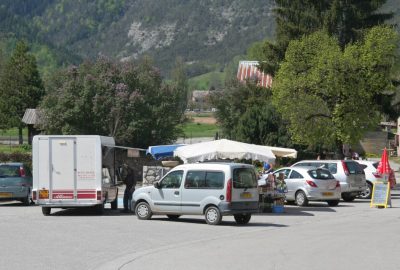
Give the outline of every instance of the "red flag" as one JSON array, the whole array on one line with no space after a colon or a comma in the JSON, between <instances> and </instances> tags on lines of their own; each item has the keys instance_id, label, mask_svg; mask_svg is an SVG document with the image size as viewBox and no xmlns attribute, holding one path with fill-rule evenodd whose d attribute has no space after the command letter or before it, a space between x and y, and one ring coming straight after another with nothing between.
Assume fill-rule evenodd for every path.
<instances>
[{"instance_id":1,"label":"red flag","mask_svg":"<svg viewBox=\"0 0 400 270\"><path fill-rule=\"evenodd\" d=\"M380 161L378 165L377 172L381 174L385 174L389 175L391 171L391 170L388 158L387 150L386 147L383 151L383 153Z\"/></svg>"}]
</instances>

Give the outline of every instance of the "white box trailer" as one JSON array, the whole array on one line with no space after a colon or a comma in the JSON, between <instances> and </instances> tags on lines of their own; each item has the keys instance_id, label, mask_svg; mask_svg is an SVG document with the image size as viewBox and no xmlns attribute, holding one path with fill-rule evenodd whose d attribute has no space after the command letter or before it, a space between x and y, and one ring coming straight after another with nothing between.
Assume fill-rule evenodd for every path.
<instances>
[{"instance_id":1,"label":"white box trailer","mask_svg":"<svg viewBox=\"0 0 400 270\"><path fill-rule=\"evenodd\" d=\"M38 205L42 206L42 211L44 215L49 215L52 208L62 208L95 207L98 212L102 214L105 203L111 203L111 209L118 209L118 190L116 177L114 148L115 142L113 138L94 135L53 135L49 136L39 135L33 138L33 148L32 152L33 158L33 179L32 198Z\"/></svg>"}]
</instances>

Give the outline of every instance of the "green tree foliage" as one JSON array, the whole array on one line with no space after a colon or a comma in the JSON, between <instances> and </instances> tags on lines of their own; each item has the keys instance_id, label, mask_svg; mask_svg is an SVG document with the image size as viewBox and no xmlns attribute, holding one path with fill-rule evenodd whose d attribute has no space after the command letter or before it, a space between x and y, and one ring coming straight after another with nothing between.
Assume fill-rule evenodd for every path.
<instances>
[{"instance_id":1,"label":"green tree foliage","mask_svg":"<svg viewBox=\"0 0 400 270\"><path fill-rule=\"evenodd\" d=\"M19 131L19 143L23 144L22 131L23 127L22 118L26 109L31 108L36 108L44 94L44 89L42 81L37 68L35 57L29 53L29 49L26 43L22 41L18 42L12 55L5 65L1 78L0 105L0 117L2 121L3 127L18 127Z\"/></svg>"},{"instance_id":2,"label":"green tree foliage","mask_svg":"<svg viewBox=\"0 0 400 270\"><path fill-rule=\"evenodd\" d=\"M216 91L211 97L211 102L216 109L217 107L216 117L221 127L223 134L231 139L249 143L274 146L292 146L284 124L271 103L271 90L259 87L256 83L250 81L246 84L240 83L235 80L230 82L223 91Z\"/></svg>"},{"instance_id":3,"label":"green tree foliage","mask_svg":"<svg viewBox=\"0 0 400 270\"><path fill-rule=\"evenodd\" d=\"M374 27L366 35L363 41L347 46L343 52L337 40L324 32L317 32L298 41L293 41L289 44L284 61L276 77L273 87L273 101L284 119L289 122L289 129L295 142L310 145L328 147L338 146L342 143L352 143L361 139L364 132L376 126L380 118L378 106L375 101L376 97L387 91L394 91L390 76L394 62L398 38L394 30L388 27Z\"/></svg>"},{"instance_id":4,"label":"green tree foliage","mask_svg":"<svg viewBox=\"0 0 400 270\"><path fill-rule=\"evenodd\" d=\"M169 85L164 84L158 70L154 68L148 60L136 65L131 62L114 62L104 57L100 57L96 62L86 62L77 67L71 67L55 75L48 89L48 93L41 105L45 119L43 127L49 134L94 134L110 136L114 136L119 144L129 145L137 147L146 147L150 145L170 143L175 140L180 131L177 125L181 123L184 110L181 99L186 100L184 75L179 75L179 80Z\"/></svg>"},{"instance_id":5,"label":"green tree foliage","mask_svg":"<svg viewBox=\"0 0 400 270\"><path fill-rule=\"evenodd\" d=\"M381 24L386 20L392 17L392 13L378 13L377 11L387 0L370 0L372 1L359 0L277 0L275 9L276 19L276 35L275 42L265 42L263 49L264 55L261 59L261 68L269 74L275 74L284 58L287 46L291 40L295 40L319 30L325 30L331 35L338 38L342 50L347 44L352 43L360 39L365 30L377 25Z\"/></svg>"}]
</instances>

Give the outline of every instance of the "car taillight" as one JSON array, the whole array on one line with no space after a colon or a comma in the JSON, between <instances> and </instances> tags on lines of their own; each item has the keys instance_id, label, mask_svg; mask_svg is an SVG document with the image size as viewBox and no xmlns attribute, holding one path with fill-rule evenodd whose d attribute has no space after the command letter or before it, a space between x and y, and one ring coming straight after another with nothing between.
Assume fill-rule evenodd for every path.
<instances>
[{"instance_id":1,"label":"car taillight","mask_svg":"<svg viewBox=\"0 0 400 270\"><path fill-rule=\"evenodd\" d=\"M345 174L348 176L350 175L346 162L342 161L342 166Z\"/></svg>"},{"instance_id":2,"label":"car taillight","mask_svg":"<svg viewBox=\"0 0 400 270\"><path fill-rule=\"evenodd\" d=\"M340 187L340 181L336 181L336 188Z\"/></svg>"},{"instance_id":3,"label":"car taillight","mask_svg":"<svg viewBox=\"0 0 400 270\"><path fill-rule=\"evenodd\" d=\"M25 171L23 167L20 167L19 170L19 176L21 177L25 177L26 176Z\"/></svg>"},{"instance_id":4,"label":"car taillight","mask_svg":"<svg viewBox=\"0 0 400 270\"><path fill-rule=\"evenodd\" d=\"M381 178L381 175L379 173L375 172L373 172L373 175L377 178Z\"/></svg>"},{"instance_id":5,"label":"car taillight","mask_svg":"<svg viewBox=\"0 0 400 270\"><path fill-rule=\"evenodd\" d=\"M32 200L36 200L37 196L37 193L35 189L33 192L32 190Z\"/></svg>"},{"instance_id":6,"label":"car taillight","mask_svg":"<svg viewBox=\"0 0 400 270\"><path fill-rule=\"evenodd\" d=\"M317 188L317 187L316 183L310 180L306 180L307 184L311 186L312 187Z\"/></svg>"},{"instance_id":7,"label":"car taillight","mask_svg":"<svg viewBox=\"0 0 400 270\"><path fill-rule=\"evenodd\" d=\"M102 200L102 194L100 190L98 190L96 194L97 194L97 200Z\"/></svg>"},{"instance_id":8,"label":"car taillight","mask_svg":"<svg viewBox=\"0 0 400 270\"><path fill-rule=\"evenodd\" d=\"M226 202L231 202L232 198L232 181L230 178L227 183L226 196Z\"/></svg>"}]
</instances>

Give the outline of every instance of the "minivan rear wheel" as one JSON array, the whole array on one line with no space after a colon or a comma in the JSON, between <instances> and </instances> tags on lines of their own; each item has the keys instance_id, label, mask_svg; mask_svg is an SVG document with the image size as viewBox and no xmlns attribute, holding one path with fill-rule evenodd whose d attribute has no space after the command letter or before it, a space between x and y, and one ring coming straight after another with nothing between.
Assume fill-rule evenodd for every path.
<instances>
[{"instance_id":1,"label":"minivan rear wheel","mask_svg":"<svg viewBox=\"0 0 400 270\"><path fill-rule=\"evenodd\" d=\"M236 214L235 213L234 218L237 224L243 225L249 223L249 222L251 218L251 214Z\"/></svg>"},{"instance_id":2,"label":"minivan rear wheel","mask_svg":"<svg viewBox=\"0 0 400 270\"><path fill-rule=\"evenodd\" d=\"M149 205L147 202L141 202L137 204L135 208L135 212L138 218L139 219L143 220L147 220L151 219L152 215L153 214Z\"/></svg>"},{"instance_id":3,"label":"minivan rear wheel","mask_svg":"<svg viewBox=\"0 0 400 270\"><path fill-rule=\"evenodd\" d=\"M208 225L216 225L220 224L222 220L222 216L218 208L214 206L211 206L207 208L205 212L205 219Z\"/></svg>"},{"instance_id":4,"label":"minivan rear wheel","mask_svg":"<svg viewBox=\"0 0 400 270\"><path fill-rule=\"evenodd\" d=\"M295 200L297 205L300 206L307 206L308 204L308 200L305 193L302 191L298 191L296 194Z\"/></svg>"}]
</instances>

